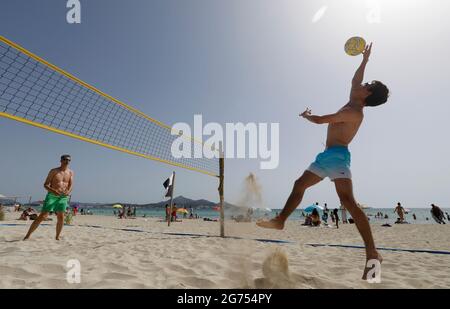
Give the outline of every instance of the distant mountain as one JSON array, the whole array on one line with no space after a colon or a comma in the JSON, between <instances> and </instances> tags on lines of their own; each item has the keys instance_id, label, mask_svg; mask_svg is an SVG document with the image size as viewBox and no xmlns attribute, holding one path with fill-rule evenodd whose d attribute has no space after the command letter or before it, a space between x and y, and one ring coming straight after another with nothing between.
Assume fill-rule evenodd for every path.
<instances>
[{"instance_id":1,"label":"distant mountain","mask_svg":"<svg viewBox=\"0 0 450 309\"><path fill-rule=\"evenodd\" d=\"M120 204L124 206L128 206L140 208L149 208L160 209L165 208L165 205L170 203L170 200L160 201L160 202L145 204L133 204L120 202L116 203L82 203L73 201L70 205L78 205L82 208L109 208L116 204ZM183 196L178 196L173 199L173 202L179 207L191 208L196 209L211 209L219 204L205 199L201 199L197 200L190 199ZM229 203L224 202L225 209L231 209L235 208L238 209L239 207ZM38 201L31 203L38 205L43 203Z\"/></svg>"},{"instance_id":2,"label":"distant mountain","mask_svg":"<svg viewBox=\"0 0 450 309\"><path fill-rule=\"evenodd\" d=\"M197 200L193 200L185 197L183 196L178 196L173 199L173 203L177 204L178 207L182 207L198 209L207 208L211 208L217 205L218 204L204 199ZM164 208L166 204L170 204L170 200L166 200L168 201L162 201L160 202L141 205L136 205L137 207L154 208Z\"/></svg>"}]
</instances>

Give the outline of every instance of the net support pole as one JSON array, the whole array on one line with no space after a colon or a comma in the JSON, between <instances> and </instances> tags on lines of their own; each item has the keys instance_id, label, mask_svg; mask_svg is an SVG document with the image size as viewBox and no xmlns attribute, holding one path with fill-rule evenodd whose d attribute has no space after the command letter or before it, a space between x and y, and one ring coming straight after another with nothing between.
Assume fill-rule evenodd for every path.
<instances>
[{"instance_id":1,"label":"net support pole","mask_svg":"<svg viewBox=\"0 0 450 309\"><path fill-rule=\"evenodd\" d=\"M219 188L218 188L220 200L220 237L225 237L224 216L224 155L222 145L222 143L220 143L220 147L219 152L220 152L219 165L220 174L219 175Z\"/></svg>"},{"instance_id":2,"label":"net support pole","mask_svg":"<svg viewBox=\"0 0 450 309\"><path fill-rule=\"evenodd\" d=\"M173 198L175 186L175 172L173 172L172 185L172 187L168 189L171 190L170 201L170 210L168 218L168 226L170 227L171 222L172 218L173 206Z\"/></svg>"}]
</instances>

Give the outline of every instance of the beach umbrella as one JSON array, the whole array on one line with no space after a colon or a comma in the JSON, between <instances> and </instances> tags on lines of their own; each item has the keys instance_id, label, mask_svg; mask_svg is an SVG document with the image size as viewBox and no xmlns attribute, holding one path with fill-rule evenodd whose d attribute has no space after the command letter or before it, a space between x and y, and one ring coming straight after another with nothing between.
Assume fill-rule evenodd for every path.
<instances>
[{"instance_id":1,"label":"beach umbrella","mask_svg":"<svg viewBox=\"0 0 450 309\"><path fill-rule=\"evenodd\" d=\"M177 209L177 212L180 213L188 214L189 213L187 209L183 208L181 208Z\"/></svg>"},{"instance_id":2,"label":"beach umbrella","mask_svg":"<svg viewBox=\"0 0 450 309\"><path fill-rule=\"evenodd\" d=\"M118 209L122 209L123 208L122 205L118 204L116 204L112 206L113 208Z\"/></svg>"},{"instance_id":3,"label":"beach umbrella","mask_svg":"<svg viewBox=\"0 0 450 309\"><path fill-rule=\"evenodd\" d=\"M312 212L315 209L319 210L323 210L323 207L322 207L318 205L313 204L313 205L308 206L304 211L308 213L308 212Z\"/></svg>"}]
</instances>

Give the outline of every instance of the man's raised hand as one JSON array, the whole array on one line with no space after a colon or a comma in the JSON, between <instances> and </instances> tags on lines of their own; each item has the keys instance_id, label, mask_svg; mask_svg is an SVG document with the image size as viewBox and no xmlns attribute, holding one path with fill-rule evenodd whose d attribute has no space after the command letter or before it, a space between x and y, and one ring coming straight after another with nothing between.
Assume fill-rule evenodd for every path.
<instances>
[{"instance_id":1,"label":"man's raised hand","mask_svg":"<svg viewBox=\"0 0 450 309\"><path fill-rule=\"evenodd\" d=\"M371 52L373 43L370 43L370 45L366 45L365 49L362 54L363 54L363 60L367 62L367 60L368 62L371 54Z\"/></svg>"}]
</instances>

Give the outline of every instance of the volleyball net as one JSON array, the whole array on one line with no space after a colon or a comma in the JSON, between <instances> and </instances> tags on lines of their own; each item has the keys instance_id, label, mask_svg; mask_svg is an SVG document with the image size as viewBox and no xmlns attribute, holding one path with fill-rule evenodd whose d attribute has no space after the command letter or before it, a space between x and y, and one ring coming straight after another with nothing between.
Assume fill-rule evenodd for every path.
<instances>
[{"instance_id":1,"label":"volleyball net","mask_svg":"<svg viewBox=\"0 0 450 309\"><path fill-rule=\"evenodd\" d=\"M219 177L219 157L211 159L205 158L174 158L171 151L171 147L174 140L180 137L180 132L173 132L171 127L150 117L136 109L114 98L39 57L29 51L5 38L0 35L0 116L38 127L50 131L119 151L209 175ZM193 154L195 148L203 149L204 143L182 134L181 138L189 139Z\"/></svg>"}]
</instances>

